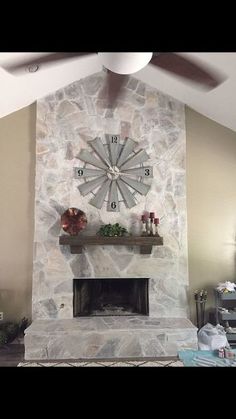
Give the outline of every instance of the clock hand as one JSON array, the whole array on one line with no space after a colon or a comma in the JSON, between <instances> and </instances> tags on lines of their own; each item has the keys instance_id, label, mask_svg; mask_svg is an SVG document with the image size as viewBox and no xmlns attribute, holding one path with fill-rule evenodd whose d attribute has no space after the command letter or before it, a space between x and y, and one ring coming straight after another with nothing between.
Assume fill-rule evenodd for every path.
<instances>
[{"instance_id":1,"label":"clock hand","mask_svg":"<svg viewBox=\"0 0 236 419\"><path fill-rule=\"evenodd\" d=\"M104 148L104 144L102 142L100 137L96 137L95 139L88 142L91 146L100 159L109 167L109 169L111 168L108 155L107 154Z\"/></svg>"},{"instance_id":2,"label":"clock hand","mask_svg":"<svg viewBox=\"0 0 236 419\"><path fill-rule=\"evenodd\" d=\"M130 173L128 173L120 171L119 170L119 175L130 176L135 176Z\"/></svg>"},{"instance_id":3,"label":"clock hand","mask_svg":"<svg viewBox=\"0 0 236 419\"><path fill-rule=\"evenodd\" d=\"M109 170L113 170L111 165L110 164L110 163L107 159L106 163L108 166Z\"/></svg>"},{"instance_id":4,"label":"clock hand","mask_svg":"<svg viewBox=\"0 0 236 419\"><path fill-rule=\"evenodd\" d=\"M126 175L130 175L130 174L125 172L119 171L120 176L121 174Z\"/></svg>"}]
</instances>

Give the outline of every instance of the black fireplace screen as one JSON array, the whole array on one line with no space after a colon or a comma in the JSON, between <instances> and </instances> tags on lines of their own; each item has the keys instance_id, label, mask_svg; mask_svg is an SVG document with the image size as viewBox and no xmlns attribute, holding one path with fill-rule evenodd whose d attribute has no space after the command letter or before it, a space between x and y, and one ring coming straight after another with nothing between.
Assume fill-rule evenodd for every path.
<instances>
[{"instance_id":1,"label":"black fireplace screen","mask_svg":"<svg viewBox=\"0 0 236 419\"><path fill-rule=\"evenodd\" d=\"M81 316L91 316L138 315L149 315L148 292L148 278L103 278L97 279L89 278L87 279L74 279L74 290L73 309L74 317Z\"/></svg>"}]
</instances>

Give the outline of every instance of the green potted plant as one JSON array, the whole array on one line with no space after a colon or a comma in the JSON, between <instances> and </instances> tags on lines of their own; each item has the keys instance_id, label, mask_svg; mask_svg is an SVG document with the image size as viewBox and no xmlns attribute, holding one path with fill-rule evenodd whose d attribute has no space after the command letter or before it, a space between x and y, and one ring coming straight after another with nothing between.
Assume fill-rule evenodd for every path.
<instances>
[{"instance_id":1,"label":"green potted plant","mask_svg":"<svg viewBox=\"0 0 236 419\"><path fill-rule=\"evenodd\" d=\"M116 224L108 224L101 226L98 232L97 233L98 235L106 237L123 236L128 235L128 232L126 228L122 227L119 223L114 223Z\"/></svg>"},{"instance_id":2,"label":"green potted plant","mask_svg":"<svg viewBox=\"0 0 236 419\"><path fill-rule=\"evenodd\" d=\"M24 331L29 325L29 321L28 319L24 317L19 323L9 321L5 322L5 321L0 324L0 347L10 343L14 341L16 338L25 336L24 335Z\"/></svg>"}]
</instances>

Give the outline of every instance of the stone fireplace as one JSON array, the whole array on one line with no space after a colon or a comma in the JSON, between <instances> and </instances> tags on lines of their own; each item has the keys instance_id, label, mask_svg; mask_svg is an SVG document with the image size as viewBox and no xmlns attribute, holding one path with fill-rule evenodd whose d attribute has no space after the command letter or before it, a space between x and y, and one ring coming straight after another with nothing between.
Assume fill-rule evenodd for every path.
<instances>
[{"instance_id":1,"label":"stone fireplace","mask_svg":"<svg viewBox=\"0 0 236 419\"><path fill-rule=\"evenodd\" d=\"M185 170L185 128L184 105L132 77L127 80L124 96L115 109L109 109L101 95L105 74L103 71L64 87L37 102L37 115L34 260L32 307L33 322L25 334L25 359L46 359L148 357L176 355L178 348L187 347L195 348L197 344L196 329L188 319L189 311L187 294L188 290L188 278ZM149 162L153 169L153 178L150 190L146 196L139 196L136 206L130 209L121 204L119 212L107 212L106 201L100 210L89 204L90 196L82 196L78 188L78 180L74 176L74 167L78 166L78 155L82 148L89 148L87 142L99 136L104 142L104 133L119 134L123 140L128 137L133 139L149 154ZM139 235L141 231L140 216L145 211L154 211L160 219L159 233L164 239L163 246L154 247L150 255L141 255L136 246L89 246L80 254L72 254L68 246L59 246L59 237L62 233L59 220L63 212L70 207L77 207L86 213L88 221L87 229L80 234L94 235L102 224L119 222L133 235Z\"/></svg>"}]
</instances>

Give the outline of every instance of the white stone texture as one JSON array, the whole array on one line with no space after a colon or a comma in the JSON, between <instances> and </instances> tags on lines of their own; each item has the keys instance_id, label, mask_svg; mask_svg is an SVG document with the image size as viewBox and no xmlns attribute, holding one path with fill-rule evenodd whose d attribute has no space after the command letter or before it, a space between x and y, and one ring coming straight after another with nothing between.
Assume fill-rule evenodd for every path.
<instances>
[{"instance_id":1,"label":"white stone texture","mask_svg":"<svg viewBox=\"0 0 236 419\"><path fill-rule=\"evenodd\" d=\"M178 350L190 348L197 349L197 328L191 324L190 320L174 318L170 319L128 316L116 316L112 317L85 317L68 320L36 320L32 324L25 332L25 360L77 359L141 359L173 356L177 356Z\"/></svg>"},{"instance_id":2,"label":"white stone texture","mask_svg":"<svg viewBox=\"0 0 236 419\"><path fill-rule=\"evenodd\" d=\"M185 122L184 105L130 76L124 89L125 93L114 110L108 109L103 94L105 71L75 82L38 101L37 106L36 171L35 206L35 218L33 292L33 319L72 319L73 278L84 277L150 277L150 317L188 317L187 289L188 285L187 241L186 235L185 140ZM129 136L138 143L137 149L144 148L150 157L149 164L153 167L154 175L151 186L147 196L135 195L138 204L129 210L121 202L119 214L106 212L106 202L100 211L88 203L92 195L82 196L77 188L81 180L74 179L73 168L81 164L77 157L82 147L92 151L87 142L99 135L105 143L104 133L120 134L122 143L125 136ZM60 216L68 207L77 207L86 213L88 220L87 230L80 234L93 234L97 232L101 224L118 222L134 234L139 234L141 227L140 218L143 211L154 211L160 219L159 233L164 239L164 247L154 248L151 255L140 255L137 247L89 246L82 255L71 255L69 247L59 245L59 235L64 233L60 226ZM104 351L112 353L115 340L111 341ZM126 340L126 352L129 344ZM154 341L150 341L151 348Z\"/></svg>"}]
</instances>

